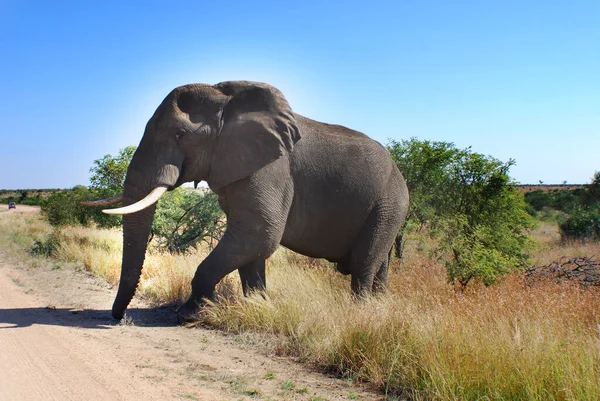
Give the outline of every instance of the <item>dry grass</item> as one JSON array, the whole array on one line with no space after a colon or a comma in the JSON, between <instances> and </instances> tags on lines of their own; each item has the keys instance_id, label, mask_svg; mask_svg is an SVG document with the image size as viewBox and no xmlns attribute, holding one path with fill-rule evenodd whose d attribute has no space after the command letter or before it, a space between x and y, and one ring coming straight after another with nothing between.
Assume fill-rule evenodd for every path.
<instances>
[{"instance_id":1,"label":"dry grass","mask_svg":"<svg viewBox=\"0 0 600 401\"><path fill-rule=\"evenodd\" d=\"M122 234L120 229L98 229L83 227L67 227L55 231L54 236L58 239L58 244L53 256L58 260L75 263L83 263L83 267L88 271L107 280L112 285L117 285L120 277L122 248ZM156 305L174 304L186 300L190 293L190 282L199 263L209 252L204 249L195 249L184 255L173 255L150 247L147 253L141 279L137 291L137 295Z\"/></svg>"},{"instance_id":2,"label":"dry grass","mask_svg":"<svg viewBox=\"0 0 600 401\"><path fill-rule=\"evenodd\" d=\"M272 333L280 339L280 352L296 355L347 376L368 381L391 393L409 395L415 399L440 400L593 400L600 399L600 338L598 330L600 298L597 291L586 291L574 286L558 286L547 282L528 288L520 276L513 276L490 288L472 288L462 293L447 284L443 270L428 259L412 254L404 270L393 273L389 295L359 303L354 302L349 295L347 280L329 271L311 270L289 263L273 262L269 272L270 283L266 298L257 295L249 299L225 297L208 312L208 321L213 325L236 332L249 330Z\"/></svg>"},{"instance_id":3,"label":"dry grass","mask_svg":"<svg viewBox=\"0 0 600 401\"><path fill-rule=\"evenodd\" d=\"M43 241L53 230L46 221L42 219L38 213L0 213L0 247L8 257L22 259L24 252L26 255L34 245L36 241Z\"/></svg>"},{"instance_id":4,"label":"dry grass","mask_svg":"<svg viewBox=\"0 0 600 401\"><path fill-rule=\"evenodd\" d=\"M190 284L193 276L199 264L209 252L204 249L195 249L184 255L174 255L161 251L151 251L147 253L141 280L138 289L137 294L148 300L152 301L155 304L171 304L183 302L189 297L191 289Z\"/></svg>"},{"instance_id":5,"label":"dry grass","mask_svg":"<svg viewBox=\"0 0 600 401\"><path fill-rule=\"evenodd\" d=\"M220 301L207 310L206 322L232 332L257 332L272 335L277 353L301 356L303 360L355 379L366 380L383 389L389 396L401 394L418 400L600 400L600 294L598 289L583 289L573 285L544 282L526 285L521 275L515 274L488 288L475 285L462 292L447 283L443 267L426 256L427 241L414 241L407 249L403 266L393 265L388 294L362 302L355 302L350 295L348 278L336 273L328 263L311 260L281 249L268 261L268 292L247 298L242 297L238 278L233 275L219 285ZM55 257L78 263L113 283L117 282L120 263L120 232L71 227L62 231ZM206 254L206 250L200 249L181 257L149 251L138 294L159 303L172 303L185 299L189 292L189 282L198 263ZM561 244L552 226L542 224L535 234L540 243L540 252L535 258L537 263L546 263L564 256L600 256L600 244ZM11 234L20 244L33 243L28 236L48 235L48 229L41 227L39 221L32 220L2 226L3 230L25 230L23 235Z\"/></svg>"}]
</instances>

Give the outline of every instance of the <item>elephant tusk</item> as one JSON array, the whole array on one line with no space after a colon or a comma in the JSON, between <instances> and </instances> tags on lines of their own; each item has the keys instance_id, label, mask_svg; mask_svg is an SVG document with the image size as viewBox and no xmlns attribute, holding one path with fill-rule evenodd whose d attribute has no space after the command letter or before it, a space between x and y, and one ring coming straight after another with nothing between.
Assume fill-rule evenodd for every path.
<instances>
[{"instance_id":1,"label":"elephant tusk","mask_svg":"<svg viewBox=\"0 0 600 401\"><path fill-rule=\"evenodd\" d=\"M144 198L139 201L135 203L121 208L111 209L107 209L103 210L103 213L113 215L122 215L134 213L142 210L148 207L158 201L161 196L167 191L167 187L157 187Z\"/></svg>"},{"instance_id":2,"label":"elephant tusk","mask_svg":"<svg viewBox=\"0 0 600 401\"><path fill-rule=\"evenodd\" d=\"M80 204L87 206L95 207L100 206L108 206L116 204L122 202L123 197L122 194L109 198L99 200L89 201L81 201Z\"/></svg>"}]
</instances>

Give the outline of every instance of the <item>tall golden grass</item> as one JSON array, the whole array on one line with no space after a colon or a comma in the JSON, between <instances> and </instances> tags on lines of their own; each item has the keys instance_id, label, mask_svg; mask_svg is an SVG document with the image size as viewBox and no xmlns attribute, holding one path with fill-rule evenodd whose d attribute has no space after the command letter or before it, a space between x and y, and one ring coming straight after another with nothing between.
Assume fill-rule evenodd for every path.
<instances>
[{"instance_id":1,"label":"tall golden grass","mask_svg":"<svg viewBox=\"0 0 600 401\"><path fill-rule=\"evenodd\" d=\"M336 273L330 264L305 258L284 249L279 249L268 262L267 292L246 298L242 297L238 278L234 275L225 279L218 288L219 298L205 312L205 322L226 331L265 333L271 338L277 353L297 356L307 362L353 379L367 381L380 388L392 399L398 394L418 400L600 400L600 292L596 289L584 289L574 285L546 282L526 283L520 274L510 275L492 287L473 285L463 291L447 283L443 266L426 256L419 246L408 246L403 264L394 263L390 276L390 290L387 294L360 302L352 300L348 278ZM74 263L117 284L120 266L120 234L118 230L100 230L88 228L65 228L54 234L60 240L53 257ZM189 295L189 283L197 265L207 253L205 249L197 249L185 255L171 255L149 250L138 295L159 304L179 302ZM600 256L600 244L561 244L552 225L543 225L538 229L539 253L535 258L537 264L545 264L564 256ZM34 236L48 235L51 230L38 220L5 225L1 220L3 230L23 230ZM27 241L21 238L19 244L25 251Z\"/></svg>"}]
</instances>

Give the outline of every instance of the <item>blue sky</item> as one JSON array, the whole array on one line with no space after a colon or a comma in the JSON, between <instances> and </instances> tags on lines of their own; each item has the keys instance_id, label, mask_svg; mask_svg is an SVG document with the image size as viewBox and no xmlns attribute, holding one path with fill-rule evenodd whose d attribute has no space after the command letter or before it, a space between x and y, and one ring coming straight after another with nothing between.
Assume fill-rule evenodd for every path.
<instances>
[{"instance_id":1,"label":"blue sky","mask_svg":"<svg viewBox=\"0 0 600 401\"><path fill-rule=\"evenodd\" d=\"M79 184L87 185L93 160L140 141L146 123L159 103L174 87L189 83L211 83L241 79L267 82L281 89L296 112L311 118L360 130L381 142L413 137L450 142L502 160L517 159L510 175L521 183L585 183L600 166L600 1L432 1L182 1L0 1L0 188L67 188Z\"/></svg>"}]
</instances>

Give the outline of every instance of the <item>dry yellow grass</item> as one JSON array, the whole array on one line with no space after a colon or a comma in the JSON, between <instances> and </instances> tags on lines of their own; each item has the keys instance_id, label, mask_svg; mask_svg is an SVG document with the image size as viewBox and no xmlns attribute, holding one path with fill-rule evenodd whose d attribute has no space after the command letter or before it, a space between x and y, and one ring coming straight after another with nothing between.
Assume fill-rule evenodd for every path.
<instances>
[{"instance_id":1,"label":"dry yellow grass","mask_svg":"<svg viewBox=\"0 0 600 401\"><path fill-rule=\"evenodd\" d=\"M36 241L43 241L53 230L46 221L40 217L39 213L0 213L0 245L3 251L7 253L7 256L22 258L24 253L27 254L34 245Z\"/></svg>"},{"instance_id":2,"label":"dry yellow grass","mask_svg":"<svg viewBox=\"0 0 600 401\"><path fill-rule=\"evenodd\" d=\"M296 355L307 361L352 378L369 381L390 394L403 394L419 400L600 400L600 291L571 285L542 282L527 285L520 274L513 275L488 288L476 285L462 291L447 283L443 266L426 256L427 241L414 241L406 249L405 261L401 266L394 264L390 277L390 290L386 295L360 302L353 301L348 278L336 273L330 264L302 257L281 248L268 262L268 292L242 298L239 281L234 273L219 285L220 300L206 310L206 322L228 331L266 333L273 338L277 353ZM97 230L86 228L68 228L55 235L61 238L54 257L79 264L113 283L117 283L120 264L120 235L118 230ZM189 292L189 283L197 265L207 252L202 248L183 256L149 251L138 294L157 303L172 303L185 299ZM541 225L535 235L540 243L540 252L535 257L536 262L545 264L564 256L600 256L599 244L561 244L552 226ZM2 226L3 230L21 229L27 234L2 234L5 239L18 240L21 248L33 243L32 236L48 235L48 229L41 227L39 221L30 220Z\"/></svg>"},{"instance_id":3,"label":"dry yellow grass","mask_svg":"<svg viewBox=\"0 0 600 401\"><path fill-rule=\"evenodd\" d=\"M257 295L248 299L226 297L208 311L207 319L210 323L227 330L269 332L279 337L279 351L295 355L348 376L368 381L390 392L409 394L415 399L458 400L500 399L505 400L595 400L600 398L600 365L598 319L599 291L586 291L574 286L540 283L528 288L520 276L512 276L489 288L471 288L463 292L448 285L442 268L425 258L412 254L405 270L392 274L391 291L385 296L358 303L350 298L347 280L330 271L304 269L286 261L273 263L269 271L270 280L266 298Z\"/></svg>"}]
</instances>

